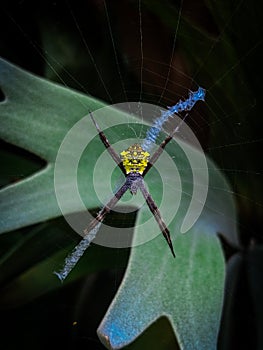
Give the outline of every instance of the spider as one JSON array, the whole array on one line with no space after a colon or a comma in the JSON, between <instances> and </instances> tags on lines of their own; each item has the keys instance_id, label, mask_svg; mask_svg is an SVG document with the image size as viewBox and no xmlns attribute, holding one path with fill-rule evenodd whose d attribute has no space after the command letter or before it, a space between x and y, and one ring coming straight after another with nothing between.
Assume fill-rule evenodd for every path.
<instances>
[{"instance_id":1,"label":"spider","mask_svg":"<svg viewBox=\"0 0 263 350\"><path fill-rule=\"evenodd\" d=\"M167 136L152 156L138 144L133 144L127 149L123 151L118 155L109 142L107 138L95 120L91 112L90 111L90 116L98 132L100 138L105 147L112 158L121 170L125 176L125 182L115 193L113 197L108 201L84 231L84 235L90 234L88 233L97 226L98 222L102 222L107 214L111 211L124 194L128 189L133 196L140 190L149 208L158 224L163 235L167 242L173 256L175 257L173 246L171 239L169 230L163 220L160 212L150 193L148 191L144 182L144 177L148 172L160 156L166 146L172 139L177 129Z\"/></svg>"}]
</instances>

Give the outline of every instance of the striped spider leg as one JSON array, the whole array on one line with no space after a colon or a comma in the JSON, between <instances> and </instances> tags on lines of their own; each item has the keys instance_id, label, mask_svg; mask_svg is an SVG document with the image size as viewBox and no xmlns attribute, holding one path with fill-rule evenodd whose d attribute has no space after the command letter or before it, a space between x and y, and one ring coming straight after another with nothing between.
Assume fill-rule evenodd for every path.
<instances>
[{"instance_id":1,"label":"striped spider leg","mask_svg":"<svg viewBox=\"0 0 263 350\"><path fill-rule=\"evenodd\" d=\"M173 246L171 239L169 230L163 220L157 205L151 195L146 188L144 181L144 177L157 160L163 151L166 145L171 141L176 130L169 134L166 138L160 145L154 154L150 157L149 153L143 150L139 144L135 144L131 146L126 150L121 152L120 157L115 151L110 144L106 136L97 123L91 112L90 114L91 118L98 132L100 138L112 158L119 167L126 177L125 182L120 189L116 192L112 198L99 212L84 232L85 235L89 233L98 223L103 221L107 213L109 213L127 190L130 190L131 194L135 195L139 189L142 193L145 200L169 246L173 256L175 257Z\"/></svg>"},{"instance_id":2,"label":"striped spider leg","mask_svg":"<svg viewBox=\"0 0 263 350\"><path fill-rule=\"evenodd\" d=\"M133 196L140 190L161 231L167 242L173 256L175 257L173 246L170 236L170 233L153 198L146 188L144 181L144 177L159 158L167 144L171 141L174 135L178 130L181 124L178 125L162 142L152 156L148 151L154 143L164 124L170 117L181 112L187 112L192 109L196 102L200 101L204 101L206 90L200 87L195 92L189 91L189 96L185 101L180 100L174 106L170 107L167 111L162 113L160 117L155 120L152 126L147 132L146 137L142 145L134 144L119 154L113 149L106 136L99 126L90 111L90 116L97 130L99 137L110 155L125 176L125 182L114 194L114 195L103 207L85 230L83 238L70 254L66 257L64 267L58 272L54 272L62 281L67 277L87 248L95 237L105 217L115 206L128 189ZM181 122L183 122L187 115L187 113Z\"/></svg>"}]
</instances>

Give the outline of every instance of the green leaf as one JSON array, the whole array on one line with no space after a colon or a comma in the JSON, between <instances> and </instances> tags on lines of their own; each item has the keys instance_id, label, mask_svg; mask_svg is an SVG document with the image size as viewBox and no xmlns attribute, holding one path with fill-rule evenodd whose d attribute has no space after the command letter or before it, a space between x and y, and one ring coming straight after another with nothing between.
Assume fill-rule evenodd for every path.
<instances>
[{"instance_id":1,"label":"green leaf","mask_svg":"<svg viewBox=\"0 0 263 350\"><path fill-rule=\"evenodd\" d=\"M89 111L104 106L97 100L36 77L0 59L0 85L6 99L0 104L1 126L0 136L7 142L14 144L27 150L46 160L48 164L43 170L22 181L9 186L1 190L0 218L1 232L5 232L28 225L46 220L61 215L56 199L53 183L54 169L54 164L60 144L70 128ZM87 135L91 131L87 128Z\"/></svg>"},{"instance_id":2,"label":"green leaf","mask_svg":"<svg viewBox=\"0 0 263 350\"><path fill-rule=\"evenodd\" d=\"M174 260L160 236L147 243L133 248L126 273L121 286L98 330L98 335L108 349L119 349L131 343L161 316L167 317L173 327L177 341L181 349L194 349L211 350L216 349L223 302L225 274L225 262L217 233L222 232L231 241L237 243L235 223L235 208L230 188L223 177L213 164L209 160L209 191L203 212L194 226L185 234L180 234L180 225L178 221L182 220L181 215L176 216L169 226L174 240L175 251L177 256ZM136 226L134 244L139 241L142 234L140 226ZM139 225L142 215L139 214L137 225ZM186 203L183 198L181 204L183 208Z\"/></svg>"},{"instance_id":3,"label":"green leaf","mask_svg":"<svg viewBox=\"0 0 263 350\"><path fill-rule=\"evenodd\" d=\"M5 308L9 307L13 308L28 303L61 287L61 283L53 273L63 262L64 258L68 251L74 247L74 241L72 243L72 235L66 223L58 219L37 226L28 232L25 237L18 237L15 245L0 259L0 307ZM75 269L66 280L63 286L71 283L84 276L102 270L113 268L124 268L127 263L127 251L123 249L118 252L118 259L116 260L116 250L93 245L89 250L89 254L86 254ZM16 231L8 234L10 236L16 234ZM75 240L76 245L78 240Z\"/></svg>"},{"instance_id":4,"label":"green leaf","mask_svg":"<svg viewBox=\"0 0 263 350\"><path fill-rule=\"evenodd\" d=\"M149 325L162 316L166 316L170 321L181 349L215 349L221 313L224 285L224 273L225 265L221 249L216 233L221 232L232 242L237 243L235 224L235 210L232 198L232 193L223 177L209 159L205 162L201 152L178 139L167 146L167 152L162 155L156 164L161 176L153 168L145 178L150 192L160 208L165 220L169 225L178 258L173 259L164 239L160 236L158 226L139 195L131 203L140 208L137 218L133 247L128 269L121 288L99 329L99 335L103 342L115 349L125 346L135 340ZM115 165L96 135L96 131L88 116L83 118L89 111L103 107L102 103L94 99L45 81L23 71L4 61L0 61L0 86L7 99L0 104L0 113L2 120L1 136L5 140L36 154L47 161L47 165L44 169L22 181L11 185L1 190L1 231L5 232L31 224L40 222L61 215L60 209L63 205L63 214L71 214L100 205L94 186L105 196L110 193L112 180L118 176L119 172L113 173L113 179L108 177ZM120 108L107 108L97 111L101 126L105 131L110 141L116 144L117 151L126 148L125 138L141 138L146 132L139 119L126 113ZM104 235L100 238L105 245L116 244L116 237ZM209 173L208 199L205 191L207 169ZM26 278L36 278L40 274L29 271ZM43 287L43 283L36 284L36 296ZM123 199L122 204L131 199L128 195ZM124 230L115 230L118 238ZM39 271L47 271L46 267L42 265ZM60 197L60 208L57 201L58 193ZM100 156L104 150L105 157ZM189 230L185 235L180 233ZM45 281L48 285L53 282Z\"/></svg>"}]
</instances>

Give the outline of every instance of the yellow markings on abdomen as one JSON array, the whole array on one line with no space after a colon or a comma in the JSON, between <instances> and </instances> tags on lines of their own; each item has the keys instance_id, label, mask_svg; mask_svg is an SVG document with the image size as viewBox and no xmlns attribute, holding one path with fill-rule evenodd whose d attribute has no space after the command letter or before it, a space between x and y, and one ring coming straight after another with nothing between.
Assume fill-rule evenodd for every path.
<instances>
[{"instance_id":1,"label":"yellow markings on abdomen","mask_svg":"<svg viewBox=\"0 0 263 350\"><path fill-rule=\"evenodd\" d=\"M142 175L147 166L149 160L150 154L142 149L142 148L139 144L135 144L131 146L126 150L122 151L120 154L124 168L125 168L126 174L128 174L132 172L141 174Z\"/></svg>"}]
</instances>

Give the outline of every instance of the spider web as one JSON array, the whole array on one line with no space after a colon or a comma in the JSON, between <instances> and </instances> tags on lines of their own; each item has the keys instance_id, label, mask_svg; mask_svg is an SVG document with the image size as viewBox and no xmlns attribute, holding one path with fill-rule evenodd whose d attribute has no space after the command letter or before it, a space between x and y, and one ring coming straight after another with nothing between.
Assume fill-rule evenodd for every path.
<instances>
[{"instance_id":1,"label":"spider web","mask_svg":"<svg viewBox=\"0 0 263 350\"><path fill-rule=\"evenodd\" d=\"M205 85L207 92L207 106L200 106L188 116L188 122L203 146L230 180L242 214L241 224L244 229L243 239L246 243L252 239L262 240L258 233L262 208L262 202L259 189L262 183L262 168L259 151L262 140L258 110L260 65L256 64L256 55L259 51L262 43L257 34L257 26L240 26L242 14L248 11L257 24L256 11L256 3L248 7L243 1L238 1L229 8L216 4L214 9L210 2L207 6L201 2L194 4L190 1L166 2L163 11L159 12L158 4L145 1L124 2L117 5L103 0L98 3L92 2L84 8L69 1L62 4L48 2L37 7L33 5L20 3L4 7L2 24L4 25L1 54L15 63L49 79L77 89L110 103L137 101L153 103L164 107L174 105L181 97L186 97L189 89L195 89L199 85ZM134 130L135 137L142 138L142 130ZM237 34L236 28L242 27L245 35ZM16 45L8 46L8 40L13 41ZM251 70L256 66L257 72Z\"/></svg>"},{"instance_id":2,"label":"spider web","mask_svg":"<svg viewBox=\"0 0 263 350\"><path fill-rule=\"evenodd\" d=\"M262 65L257 57L262 45L260 29L260 6L256 1L248 3L242 0L229 3L194 1L189 0L179 1L152 2L146 0L114 2L104 0L87 2L82 6L72 1L59 3L49 1L38 4L23 2L2 5L1 24L1 43L0 53L3 57L36 74L96 97L110 104L122 102L137 101L140 109L140 102L156 104L163 108L173 105L181 98L186 97L189 89L194 90L200 85L207 89L206 106L199 105L187 118L187 122L198 137L203 147L230 181L237 204L239 213L238 223L243 244L248 246L252 241L262 244L261 223L263 205L262 198L263 173L261 160L262 132L262 119L260 113ZM126 121L134 138L143 138L143 129L134 127L127 116ZM168 123L167 129L172 128L172 123Z\"/></svg>"}]
</instances>

